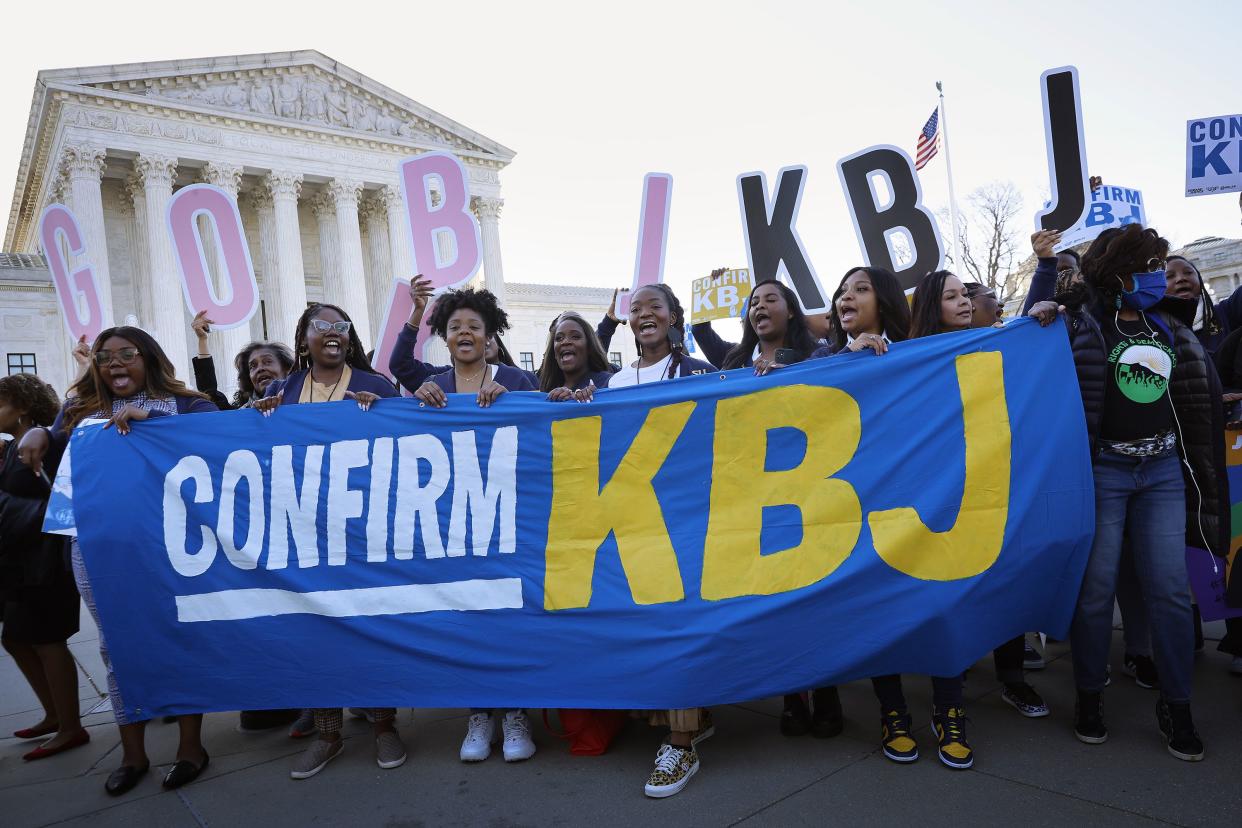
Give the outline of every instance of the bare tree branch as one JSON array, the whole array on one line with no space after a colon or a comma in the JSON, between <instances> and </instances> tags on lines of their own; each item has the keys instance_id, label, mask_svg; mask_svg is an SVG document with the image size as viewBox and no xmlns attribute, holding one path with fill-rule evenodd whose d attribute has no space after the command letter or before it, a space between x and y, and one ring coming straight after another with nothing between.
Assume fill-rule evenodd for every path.
<instances>
[{"instance_id":1,"label":"bare tree branch","mask_svg":"<svg viewBox=\"0 0 1242 828\"><path fill-rule=\"evenodd\" d=\"M958 245L962 262L952 262L962 280L979 282L994 290L1001 302L1007 301L1013 288L1010 277L1019 254L1021 237L1016 223L1024 205L1022 197L1014 183L997 181L975 189L965 200L965 206L959 218ZM952 228L947 210L940 210L941 225Z\"/></svg>"}]
</instances>

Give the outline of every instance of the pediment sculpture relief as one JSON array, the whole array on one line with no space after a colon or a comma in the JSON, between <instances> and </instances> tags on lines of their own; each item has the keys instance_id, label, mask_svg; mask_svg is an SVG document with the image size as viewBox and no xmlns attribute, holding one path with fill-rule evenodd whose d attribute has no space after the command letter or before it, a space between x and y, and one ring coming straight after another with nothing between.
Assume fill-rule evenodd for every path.
<instances>
[{"instance_id":1,"label":"pediment sculpture relief","mask_svg":"<svg viewBox=\"0 0 1242 828\"><path fill-rule=\"evenodd\" d=\"M472 144L460 139L447 139L420 128L417 121L400 109L372 102L342 86L316 79L284 75L268 78L248 78L226 83L209 83L201 78L179 86L152 85L147 90L148 96L200 104L241 112L415 140L473 148Z\"/></svg>"}]
</instances>

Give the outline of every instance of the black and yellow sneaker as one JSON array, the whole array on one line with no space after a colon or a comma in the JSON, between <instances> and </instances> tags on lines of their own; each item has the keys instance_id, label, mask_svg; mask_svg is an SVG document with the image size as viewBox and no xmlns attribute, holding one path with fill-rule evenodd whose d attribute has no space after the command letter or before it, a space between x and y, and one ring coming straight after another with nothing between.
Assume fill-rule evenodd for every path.
<instances>
[{"instance_id":1,"label":"black and yellow sneaker","mask_svg":"<svg viewBox=\"0 0 1242 828\"><path fill-rule=\"evenodd\" d=\"M933 723L938 741L938 751L940 760L947 766L954 769L969 769L973 764L973 751L966 739L965 729L966 715L960 707L950 707L943 714L933 708Z\"/></svg>"},{"instance_id":2,"label":"black and yellow sneaker","mask_svg":"<svg viewBox=\"0 0 1242 828\"><path fill-rule=\"evenodd\" d=\"M665 798L680 792L700 767L698 756L693 747L689 748L674 746L667 743L661 746L657 755L654 769L645 786L645 795L654 798Z\"/></svg>"},{"instance_id":3,"label":"black and yellow sneaker","mask_svg":"<svg viewBox=\"0 0 1242 828\"><path fill-rule=\"evenodd\" d=\"M916 761L919 757L917 744L910 734L911 726L911 716L907 713L893 710L884 714L882 718L882 744L884 755L892 761L900 763L910 763Z\"/></svg>"}]
</instances>

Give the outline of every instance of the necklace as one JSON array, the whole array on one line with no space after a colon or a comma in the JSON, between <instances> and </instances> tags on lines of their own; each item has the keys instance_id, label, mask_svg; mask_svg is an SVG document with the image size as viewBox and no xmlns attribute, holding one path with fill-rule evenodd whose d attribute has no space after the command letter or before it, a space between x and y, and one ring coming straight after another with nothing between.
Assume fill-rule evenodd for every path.
<instances>
[{"instance_id":1,"label":"necklace","mask_svg":"<svg viewBox=\"0 0 1242 828\"><path fill-rule=\"evenodd\" d=\"M664 359L659 362L647 367L649 368L661 366L660 379L664 379L663 375L669 362L671 362L672 355L671 351ZM635 370L636 374L635 381L635 385L642 385L641 376L641 356L635 363Z\"/></svg>"},{"instance_id":2,"label":"necklace","mask_svg":"<svg viewBox=\"0 0 1242 828\"><path fill-rule=\"evenodd\" d=\"M469 383L473 382L481 377L483 373L487 371L488 365L485 361L483 368L473 376L468 378L463 378L461 374L455 368L454 371L458 385L465 383Z\"/></svg>"},{"instance_id":3,"label":"necklace","mask_svg":"<svg viewBox=\"0 0 1242 828\"><path fill-rule=\"evenodd\" d=\"M335 391L343 375L343 370L341 375L338 375L338 379L333 383L326 396L325 401L330 401L332 395ZM314 396L316 383L314 378L313 369L310 372L311 387L310 392L310 401L311 403L315 402Z\"/></svg>"}]
</instances>

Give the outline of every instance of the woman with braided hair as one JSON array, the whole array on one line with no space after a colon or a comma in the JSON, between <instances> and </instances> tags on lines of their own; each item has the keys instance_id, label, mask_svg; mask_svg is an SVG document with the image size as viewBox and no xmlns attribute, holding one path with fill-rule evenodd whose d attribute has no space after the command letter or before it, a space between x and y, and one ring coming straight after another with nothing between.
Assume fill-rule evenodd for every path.
<instances>
[{"instance_id":1,"label":"woman with braided hair","mask_svg":"<svg viewBox=\"0 0 1242 828\"><path fill-rule=\"evenodd\" d=\"M662 283L643 286L631 295L628 321L634 336L639 358L613 375L608 388L623 388L661 380L711 372L715 370L711 364L687 356L684 347L685 314L674 292Z\"/></svg>"},{"instance_id":2,"label":"woman with braided hair","mask_svg":"<svg viewBox=\"0 0 1242 828\"><path fill-rule=\"evenodd\" d=\"M309 306L299 318L295 331L296 370L284 379L272 381L267 387L266 396L252 406L268 417L281 405L332 402L352 398L364 412L378 399L396 397L395 387L370 367L364 347L347 313L335 305L316 303ZM306 779L318 773L344 750L341 732L343 721L340 708L313 709L314 728L319 734L303 753L295 758L289 774L294 779ZM406 761L407 751L394 724L395 708L367 708L367 714L373 725L376 764L383 769L394 769Z\"/></svg>"}]
</instances>

